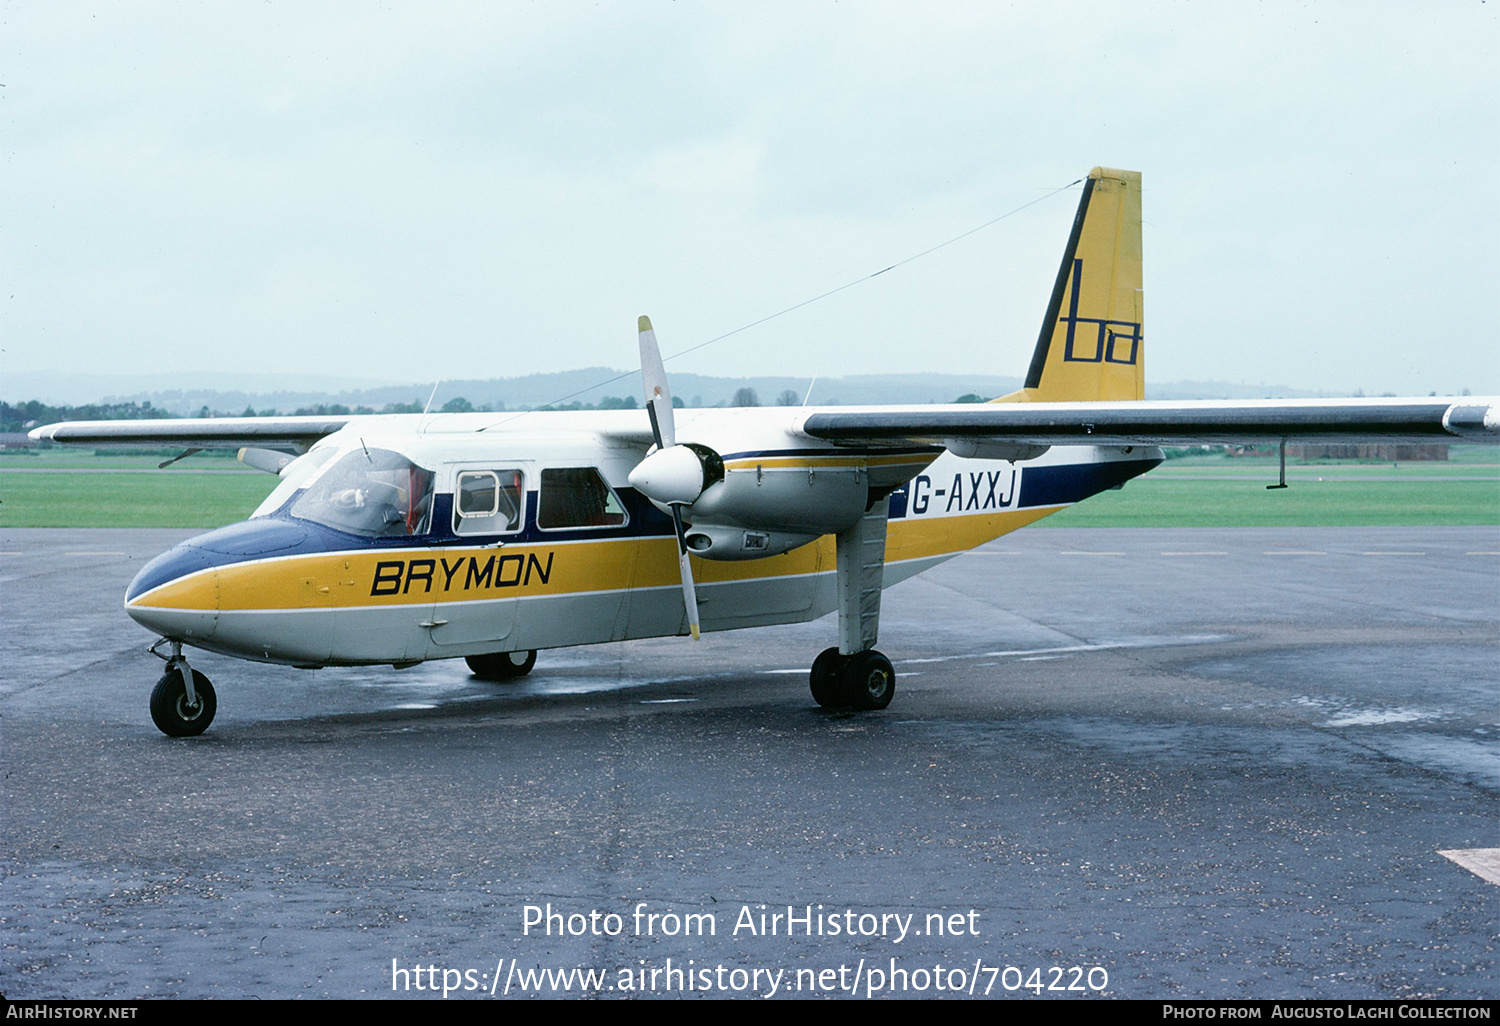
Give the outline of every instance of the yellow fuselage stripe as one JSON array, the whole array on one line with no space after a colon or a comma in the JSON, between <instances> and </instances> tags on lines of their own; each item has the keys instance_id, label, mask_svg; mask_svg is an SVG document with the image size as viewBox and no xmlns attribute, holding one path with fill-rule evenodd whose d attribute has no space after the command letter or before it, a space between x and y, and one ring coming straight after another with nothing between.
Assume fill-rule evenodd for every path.
<instances>
[{"instance_id":1,"label":"yellow fuselage stripe","mask_svg":"<svg viewBox=\"0 0 1500 1026\"><path fill-rule=\"evenodd\" d=\"M674 586L680 584L674 537L631 538L517 545L366 550L311 554L251 561L199 571L154 589L129 604L163 609L241 611L299 608L364 608L572 594ZM1040 519L1055 509L1041 508L962 516L896 520L889 522L886 557L888 563L945 556L969 549ZM694 578L701 585L830 572L835 569L835 539L830 535L781 555L748 561L715 561L692 558Z\"/></svg>"}]
</instances>

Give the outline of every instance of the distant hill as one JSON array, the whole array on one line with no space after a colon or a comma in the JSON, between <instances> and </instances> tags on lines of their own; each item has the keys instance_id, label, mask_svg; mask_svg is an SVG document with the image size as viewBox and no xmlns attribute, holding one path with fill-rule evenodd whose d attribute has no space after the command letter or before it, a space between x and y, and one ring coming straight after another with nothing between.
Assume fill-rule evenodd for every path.
<instances>
[{"instance_id":1,"label":"distant hill","mask_svg":"<svg viewBox=\"0 0 1500 1026\"><path fill-rule=\"evenodd\" d=\"M322 405L362 406L378 410L393 403L426 405L433 383L395 384L350 378L299 378L287 375L181 374L170 376L6 374L0 397L14 403L34 398L53 405L144 403L178 416L192 416L204 408L221 413L274 410L281 413ZM843 405L952 402L965 395L998 396L1021 387L1019 377L922 373L819 378L767 377L728 378L683 373L670 376L674 394L689 406L730 405L739 389L753 389L761 405L774 405L784 393L793 393L800 405L812 384L810 402L815 405ZM594 404L607 397L640 398L639 372L596 367L512 378L444 381L438 386L432 409L460 396L476 408L527 409L558 402ZM1273 385L1186 381L1148 384L1148 399L1312 397L1328 394Z\"/></svg>"}]
</instances>

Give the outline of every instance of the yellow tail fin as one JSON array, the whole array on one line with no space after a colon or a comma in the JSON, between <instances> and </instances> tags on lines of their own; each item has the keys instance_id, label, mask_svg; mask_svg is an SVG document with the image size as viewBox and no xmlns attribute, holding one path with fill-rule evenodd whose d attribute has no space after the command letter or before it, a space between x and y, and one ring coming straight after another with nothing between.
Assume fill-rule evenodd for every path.
<instances>
[{"instance_id":1,"label":"yellow tail fin","mask_svg":"<svg viewBox=\"0 0 1500 1026\"><path fill-rule=\"evenodd\" d=\"M1140 173L1095 167L1088 177L1023 389L993 401L1000 402L1114 400L1144 399L1144 367Z\"/></svg>"}]
</instances>

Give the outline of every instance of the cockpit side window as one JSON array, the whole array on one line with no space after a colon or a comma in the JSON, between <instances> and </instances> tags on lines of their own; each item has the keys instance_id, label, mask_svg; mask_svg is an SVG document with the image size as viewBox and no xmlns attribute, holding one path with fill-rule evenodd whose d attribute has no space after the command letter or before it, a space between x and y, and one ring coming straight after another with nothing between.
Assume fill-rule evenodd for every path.
<instances>
[{"instance_id":1,"label":"cockpit side window","mask_svg":"<svg viewBox=\"0 0 1500 1026\"><path fill-rule=\"evenodd\" d=\"M281 471L279 484L252 514L252 518L269 515L282 507L293 493L309 482L337 453L337 447L330 445L312 450L295 459Z\"/></svg>"},{"instance_id":2,"label":"cockpit side window","mask_svg":"<svg viewBox=\"0 0 1500 1026\"><path fill-rule=\"evenodd\" d=\"M519 530L523 524L524 495L523 476L519 469L462 471L458 474L455 488L454 533L463 536L500 534Z\"/></svg>"},{"instance_id":3,"label":"cockpit side window","mask_svg":"<svg viewBox=\"0 0 1500 1026\"><path fill-rule=\"evenodd\" d=\"M433 494L433 473L392 450L361 448L347 453L311 485L291 507L291 515L352 533L372 537L399 537L426 534L429 528Z\"/></svg>"},{"instance_id":4,"label":"cockpit side window","mask_svg":"<svg viewBox=\"0 0 1500 1026\"><path fill-rule=\"evenodd\" d=\"M594 467L579 468L551 468L542 470L539 507L537 517L541 529L560 529L621 526L626 523L627 515L623 505Z\"/></svg>"}]
</instances>

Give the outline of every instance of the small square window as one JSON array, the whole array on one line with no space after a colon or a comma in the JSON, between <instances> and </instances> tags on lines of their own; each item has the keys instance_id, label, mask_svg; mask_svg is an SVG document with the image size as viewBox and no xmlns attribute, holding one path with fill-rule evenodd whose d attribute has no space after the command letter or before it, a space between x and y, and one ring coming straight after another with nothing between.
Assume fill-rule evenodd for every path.
<instances>
[{"instance_id":1,"label":"small square window","mask_svg":"<svg viewBox=\"0 0 1500 1026\"><path fill-rule=\"evenodd\" d=\"M521 528L524 495L522 474L518 470L485 471L460 471L455 492L455 533L461 535L480 535L507 533Z\"/></svg>"}]
</instances>

